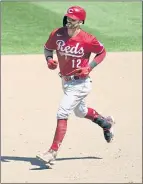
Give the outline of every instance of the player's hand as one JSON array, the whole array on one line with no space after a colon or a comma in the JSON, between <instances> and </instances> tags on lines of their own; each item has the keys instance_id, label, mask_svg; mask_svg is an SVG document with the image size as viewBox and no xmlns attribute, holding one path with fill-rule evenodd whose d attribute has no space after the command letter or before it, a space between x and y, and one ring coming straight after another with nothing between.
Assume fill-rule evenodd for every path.
<instances>
[{"instance_id":1,"label":"player's hand","mask_svg":"<svg viewBox=\"0 0 143 184\"><path fill-rule=\"evenodd\" d=\"M88 76L92 69L88 66L89 67L85 67L81 68L75 70L75 74L73 75L77 76L82 77L80 78Z\"/></svg>"},{"instance_id":2,"label":"player's hand","mask_svg":"<svg viewBox=\"0 0 143 184\"><path fill-rule=\"evenodd\" d=\"M58 65L58 61L52 60L54 59L49 59L47 62L48 68L52 70L56 69Z\"/></svg>"}]
</instances>

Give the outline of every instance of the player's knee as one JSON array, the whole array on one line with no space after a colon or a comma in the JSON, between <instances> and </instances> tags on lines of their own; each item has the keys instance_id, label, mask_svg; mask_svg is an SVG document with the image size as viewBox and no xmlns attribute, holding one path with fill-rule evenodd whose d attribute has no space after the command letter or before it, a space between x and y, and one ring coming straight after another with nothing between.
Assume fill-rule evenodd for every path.
<instances>
[{"instance_id":1,"label":"player's knee","mask_svg":"<svg viewBox=\"0 0 143 184\"><path fill-rule=\"evenodd\" d=\"M88 111L86 107L80 107L82 106L78 107L74 110L74 112L77 117L84 118L86 116L87 112Z\"/></svg>"},{"instance_id":2,"label":"player's knee","mask_svg":"<svg viewBox=\"0 0 143 184\"><path fill-rule=\"evenodd\" d=\"M57 119L68 119L70 112L68 110L61 108L59 108L57 114Z\"/></svg>"}]
</instances>

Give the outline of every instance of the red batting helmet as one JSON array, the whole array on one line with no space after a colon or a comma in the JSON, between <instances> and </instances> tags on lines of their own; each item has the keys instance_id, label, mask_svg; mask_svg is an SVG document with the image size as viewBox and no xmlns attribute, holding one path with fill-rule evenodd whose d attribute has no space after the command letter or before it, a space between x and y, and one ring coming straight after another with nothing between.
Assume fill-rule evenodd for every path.
<instances>
[{"instance_id":1,"label":"red batting helmet","mask_svg":"<svg viewBox=\"0 0 143 184\"><path fill-rule=\"evenodd\" d=\"M73 6L71 7L67 10L67 12L64 17L63 20L63 25L65 26L67 22L67 17L70 17L72 19L79 20L83 21L83 25L86 18L86 11L81 7L77 6Z\"/></svg>"}]
</instances>

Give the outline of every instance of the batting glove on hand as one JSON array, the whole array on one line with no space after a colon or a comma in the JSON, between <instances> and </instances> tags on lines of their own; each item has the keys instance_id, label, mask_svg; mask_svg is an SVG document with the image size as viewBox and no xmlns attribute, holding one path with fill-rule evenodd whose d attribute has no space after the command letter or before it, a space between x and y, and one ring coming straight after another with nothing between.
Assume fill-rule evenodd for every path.
<instances>
[{"instance_id":1,"label":"batting glove on hand","mask_svg":"<svg viewBox=\"0 0 143 184\"><path fill-rule=\"evenodd\" d=\"M92 69L88 66L89 67L85 67L77 69L76 68L75 76L78 76L82 78L83 77L84 77L88 76Z\"/></svg>"},{"instance_id":2,"label":"batting glove on hand","mask_svg":"<svg viewBox=\"0 0 143 184\"><path fill-rule=\"evenodd\" d=\"M52 70L56 69L58 65L58 61L52 60L54 59L49 59L47 62L48 68Z\"/></svg>"}]
</instances>

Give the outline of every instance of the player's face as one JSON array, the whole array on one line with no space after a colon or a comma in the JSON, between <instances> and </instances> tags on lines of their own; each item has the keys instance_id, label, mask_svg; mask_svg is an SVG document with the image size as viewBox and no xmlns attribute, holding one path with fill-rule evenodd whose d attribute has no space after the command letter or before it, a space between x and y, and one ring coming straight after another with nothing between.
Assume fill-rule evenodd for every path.
<instances>
[{"instance_id":1,"label":"player's face","mask_svg":"<svg viewBox=\"0 0 143 184\"><path fill-rule=\"evenodd\" d=\"M67 28L72 29L74 29L78 27L81 21L69 18L68 16L67 18L67 25L66 23Z\"/></svg>"}]
</instances>

